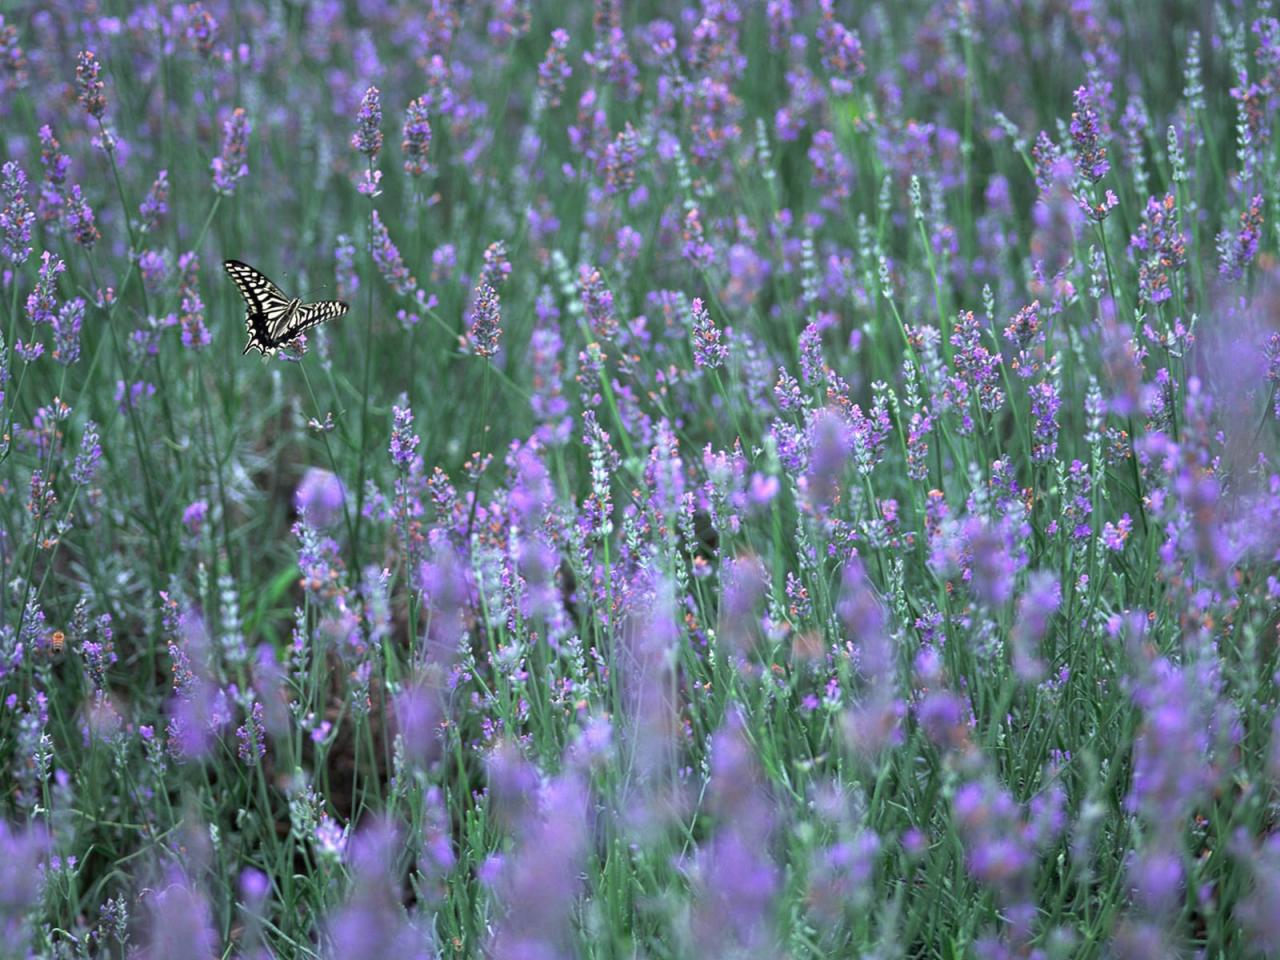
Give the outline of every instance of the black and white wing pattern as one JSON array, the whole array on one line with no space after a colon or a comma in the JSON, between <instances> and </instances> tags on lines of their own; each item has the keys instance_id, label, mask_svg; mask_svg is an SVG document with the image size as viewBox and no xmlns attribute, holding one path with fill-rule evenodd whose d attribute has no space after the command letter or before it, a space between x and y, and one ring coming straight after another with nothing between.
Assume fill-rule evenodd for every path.
<instances>
[{"instance_id":1,"label":"black and white wing pattern","mask_svg":"<svg viewBox=\"0 0 1280 960\"><path fill-rule=\"evenodd\" d=\"M340 301L326 300L301 304L294 313L283 334L282 342L288 342L307 329L331 319L339 318L349 310L347 303Z\"/></svg>"},{"instance_id":2,"label":"black and white wing pattern","mask_svg":"<svg viewBox=\"0 0 1280 960\"><path fill-rule=\"evenodd\" d=\"M246 328L249 340L243 352L247 354L250 349L257 349L265 356L273 355L280 346L286 345L307 329L321 322L341 316L347 312L348 305L340 301L321 301L303 304L300 299L287 297L275 284L259 271L238 260L225 260L224 267L240 291L246 303Z\"/></svg>"}]
</instances>

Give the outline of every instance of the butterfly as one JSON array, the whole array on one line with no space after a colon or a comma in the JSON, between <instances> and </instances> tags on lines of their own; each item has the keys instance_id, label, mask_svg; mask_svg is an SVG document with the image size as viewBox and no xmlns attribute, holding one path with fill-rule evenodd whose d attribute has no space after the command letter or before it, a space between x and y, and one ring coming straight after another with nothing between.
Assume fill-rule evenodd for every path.
<instances>
[{"instance_id":1,"label":"butterfly","mask_svg":"<svg viewBox=\"0 0 1280 960\"><path fill-rule=\"evenodd\" d=\"M273 355L278 348L292 342L304 331L320 323L343 315L349 310L346 302L329 300L305 303L299 298L289 298L270 280L259 271L238 260L229 259L224 261L224 268L237 286L246 303L247 310L245 321L249 340L242 355L255 348L265 356Z\"/></svg>"}]
</instances>

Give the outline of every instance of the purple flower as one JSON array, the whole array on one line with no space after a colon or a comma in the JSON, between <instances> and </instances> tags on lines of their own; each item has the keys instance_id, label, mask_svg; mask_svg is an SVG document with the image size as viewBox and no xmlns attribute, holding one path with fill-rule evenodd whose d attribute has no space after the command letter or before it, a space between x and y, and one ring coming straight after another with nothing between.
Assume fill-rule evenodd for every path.
<instances>
[{"instance_id":1,"label":"purple flower","mask_svg":"<svg viewBox=\"0 0 1280 960\"><path fill-rule=\"evenodd\" d=\"M705 239L698 209L693 208L685 215L682 234L683 244L682 252L685 259L697 270L706 270L712 265L714 258L714 249Z\"/></svg>"},{"instance_id":2,"label":"purple flower","mask_svg":"<svg viewBox=\"0 0 1280 960\"><path fill-rule=\"evenodd\" d=\"M313 832L318 854L326 858L339 859L345 854L349 839L347 831L343 828L326 813L321 818Z\"/></svg>"},{"instance_id":3,"label":"purple flower","mask_svg":"<svg viewBox=\"0 0 1280 960\"><path fill-rule=\"evenodd\" d=\"M855 556L846 562L842 576L840 593L834 609L846 631L846 638L856 646L858 671L868 680L893 686L896 673L896 653L887 629L885 610L868 577L862 560Z\"/></svg>"},{"instance_id":4,"label":"purple flower","mask_svg":"<svg viewBox=\"0 0 1280 960\"><path fill-rule=\"evenodd\" d=\"M422 603L429 625L427 632L429 659L444 664L450 663L457 654L459 638L466 633L473 590L466 568L452 549L438 545L433 560L422 563L418 571L417 583L422 593ZM456 511L450 508L456 504L456 493L449 491L453 498L442 492L437 501L437 512L451 517ZM464 514L459 522L465 527L466 519Z\"/></svg>"},{"instance_id":5,"label":"purple flower","mask_svg":"<svg viewBox=\"0 0 1280 960\"><path fill-rule=\"evenodd\" d=\"M30 936L29 915L42 896L43 885L39 881L43 867L52 851L50 839L39 822L22 829L0 818L0 937L14 956L26 956Z\"/></svg>"},{"instance_id":6,"label":"purple flower","mask_svg":"<svg viewBox=\"0 0 1280 960\"><path fill-rule=\"evenodd\" d=\"M1026 588L1018 600L1016 620L1010 636L1014 672L1022 679L1029 682L1039 680L1043 675L1045 667L1038 657L1038 645L1047 632L1050 621L1057 612L1061 603L1061 589L1056 575L1051 571L1035 571L1029 575Z\"/></svg>"},{"instance_id":7,"label":"purple flower","mask_svg":"<svg viewBox=\"0 0 1280 960\"><path fill-rule=\"evenodd\" d=\"M1074 109L1071 116L1070 131L1075 148L1080 175L1089 182L1096 183L1105 177L1109 169L1106 145L1101 141L1104 135L1102 121L1093 103L1092 95L1088 88L1081 86L1074 91Z\"/></svg>"},{"instance_id":8,"label":"purple flower","mask_svg":"<svg viewBox=\"0 0 1280 960\"><path fill-rule=\"evenodd\" d=\"M63 304L53 322L54 345L52 355L54 360L64 366L69 366L77 362L80 356L80 335L86 303L82 298L77 297Z\"/></svg>"},{"instance_id":9,"label":"purple flower","mask_svg":"<svg viewBox=\"0 0 1280 960\"><path fill-rule=\"evenodd\" d=\"M614 141L605 148L603 160L605 175L606 190L611 195L627 190L634 184L636 167L644 154L636 133L629 121Z\"/></svg>"},{"instance_id":10,"label":"purple flower","mask_svg":"<svg viewBox=\"0 0 1280 960\"><path fill-rule=\"evenodd\" d=\"M947 689L931 689L919 702L915 709L919 724L929 738L939 747L957 749L964 747L968 741L970 727L973 720L968 703L960 696Z\"/></svg>"},{"instance_id":11,"label":"purple flower","mask_svg":"<svg viewBox=\"0 0 1280 960\"><path fill-rule=\"evenodd\" d=\"M405 157L403 165L405 173L415 178L429 172L430 166L428 158L432 137L432 129L428 117L428 109L425 98L420 97L409 102L403 127L402 153Z\"/></svg>"},{"instance_id":12,"label":"purple flower","mask_svg":"<svg viewBox=\"0 0 1280 960\"><path fill-rule=\"evenodd\" d=\"M1079 203L1073 189L1076 183L1076 175L1071 161L1055 153L1051 159L1038 155L1037 182L1043 181L1040 194L1032 210L1033 229L1031 237L1030 250L1033 264L1041 265L1039 282L1034 290L1039 295L1044 292L1038 287L1044 283L1043 276L1047 274L1057 282L1072 261L1074 246L1084 221ZM1070 282L1061 277L1061 299L1066 300ZM1059 297L1055 295L1054 303L1058 303Z\"/></svg>"},{"instance_id":13,"label":"purple flower","mask_svg":"<svg viewBox=\"0 0 1280 960\"><path fill-rule=\"evenodd\" d=\"M516 744L508 740L502 740L486 759L488 814L499 824L506 828L513 828L531 811L536 809L536 793L539 782L538 770L525 757Z\"/></svg>"},{"instance_id":14,"label":"purple flower","mask_svg":"<svg viewBox=\"0 0 1280 960\"><path fill-rule=\"evenodd\" d=\"M104 115L106 104L104 89L105 85L99 78L101 66L96 56L92 51L82 51L77 55L76 78L77 98L80 104L91 116L100 121Z\"/></svg>"},{"instance_id":15,"label":"purple flower","mask_svg":"<svg viewBox=\"0 0 1280 960\"><path fill-rule=\"evenodd\" d=\"M161 251L151 249L142 252L138 259L138 266L144 286L150 294L158 294L168 277L169 263L167 255Z\"/></svg>"},{"instance_id":16,"label":"purple flower","mask_svg":"<svg viewBox=\"0 0 1280 960\"><path fill-rule=\"evenodd\" d=\"M241 871L239 879L239 889L247 904L251 910L258 911L271 890L271 882L267 874L253 867L246 867Z\"/></svg>"},{"instance_id":17,"label":"purple flower","mask_svg":"<svg viewBox=\"0 0 1280 960\"><path fill-rule=\"evenodd\" d=\"M351 139L351 144L355 149L369 158L370 162L374 160L382 147L383 137L380 127L382 120L382 114L379 89L375 86L369 86L363 96L356 121L356 128Z\"/></svg>"},{"instance_id":18,"label":"purple flower","mask_svg":"<svg viewBox=\"0 0 1280 960\"><path fill-rule=\"evenodd\" d=\"M751 476L749 491L750 502L757 508L765 508L771 503L780 491L780 482L777 477L756 472Z\"/></svg>"},{"instance_id":19,"label":"purple flower","mask_svg":"<svg viewBox=\"0 0 1280 960\"><path fill-rule=\"evenodd\" d=\"M0 16L0 92L9 93L22 89L27 86L29 78L26 58L23 50L18 43L18 31L15 25L5 24L3 16Z\"/></svg>"},{"instance_id":20,"label":"purple flower","mask_svg":"<svg viewBox=\"0 0 1280 960\"><path fill-rule=\"evenodd\" d=\"M618 321L615 311L613 294L608 288L599 269L583 264L579 271L579 296L589 325L594 336L601 341L612 341L618 330Z\"/></svg>"},{"instance_id":21,"label":"purple flower","mask_svg":"<svg viewBox=\"0 0 1280 960\"><path fill-rule=\"evenodd\" d=\"M422 958L432 955L423 936L405 915L401 902L400 856L405 846L399 827L388 818L379 816L364 824L346 845L346 856L352 878L351 893L345 904L328 917L325 924L332 946L324 955L336 958L359 957L393 957Z\"/></svg>"},{"instance_id":22,"label":"purple flower","mask_svg":"<svg viewBox=\"0 0 1280 960\"><path fill-rule=\"evenodd\" d=\"M982 326L972 311L960 311L953 329L950 343L955 349L953 364L963 383L966 393L972 391L976 393L981 409L992 414L998 412L1005 399L1000 386L1002 359L998 351L992 351L983 342Z\"/></svg>"},{"instance_id":23,"label":"purple flower","mask_svg":"<svg viewBox=\"0 0 1280 960\"><path fill-rule=\"evenodd\" d=\"M1057 417L1061 404L1057 383L1052 380L1045 380L1031 386L1029 390L1031 401L1031 411L1033 419L1032 442L1031 454L1033 462L1042 463L1050 461L1056 457L1058 441L1059 426Z\"/></svg>"},{"instance_id":24,"label":"purple flower","mask_svg":"<svg viewBox=\"0 0 1280 960\"><path fill-rule=\"evenodd\" d=\"M83 486L91 486L95 480L102 458L102 450L97 426L94 421L88 420L85 424L79 450L72 465L71 476L73 483Z\"/></svg>"},{"instance_id":25,"label":"purple flower","mask_svg":"<svg viewBox=\"0 0 1280 960\"><path fill-rule=\"evenodd\" d=\"M611 445L609 434L600 426L593 410L587 410L583 415L583 442L588 446L591 469L592 490L582 504L580 524L585 533L596 539L603 539L611 533L613 528L612 477L618 466L620 459ZM580 362L583 358L585 354L580 354Z\"/></svg>"},{"instance_id":26,"label":"purple flower","mask_svg":"<svg viewBox=\"0 0 1280 960\"><path fill-rule=\"evenodd\" d=\"M638 259L643 247L644 238L638 231L628 225L624 225L618 231L616 238L617 262L621 264L628 264L633 263Z\"/></svg>"},{"instance_id":27,"label":"purple flower","mask_svg":"<svg viewBox=\"0 0 1280 960\"><path fill-rule=\"evenodd\" d=\"M1261 194L1252 197L1246 210L1240 214L1238 231L1233 235L1228 231L1223 231L1219 236L1217 242L1219 254L1219 272L1224 278L1234 280L1243 276L1244 271L1252 262L1257 254L1262 234L1264 200Z\"/></svg>"},{"instance_id":28,"label":"purple flower","mask_svg":"<svg viewBox=\"0 0 1280 960\"><path fill-rule=\"evenodd\" d=\"M801 376L807 386L824 386L827 381L829 368L824 355L822 339L822 331L827 324L829 315L820 315L818 320L811 321L805 325L798 338L798 346Z\"/></svg>"},{"instance_id":29,"label":"purple flower","mask_svg":"<svg viewBox=\"0 0 1280 960\"><path fill-rule=\"evenodd\" d=\"M217 29L217 22L200 1L188 4L184 29L184 38L195 52L206 57L212 52L214 44L214 35Z\"/></svg>"},{"instance_id":30,"label":"purple flower","mask_svg":"<svg viewBox=\"0 0 1280 960\"><path fill-rule=\"evenodd\" d=\"M1101 200L1092 200L1087 196L1081 193L1075 194L1074 198L1082 214L1089 219L1101 224L1119 204L1119 199L1112 189L1106 189L1103 193Z\"/></svg>"},{"instance_id":31,"label":"purple flower","mask_svg":"<svg viewBox=\"0 0 1280 960\"><path fill-rule=\"evenodd\" d=\"M198 533L204 523L208 510L208 502L202 498L193 502L185 508L182 517L182 522L192 534Z\"/></svg>"},{"instance_id":32,"label":"purple flower","mask_svg":"<svg viewBox=\"0 0 1280 960\"><path fill-rule=\"evenodd\" d=\"M56 317L57 276L67 268L62 260L46 249L41 255L41 264L36 285L32 292L27 298L25 307L28 319L34 327L45 323L52 324Z\"/></svg>"},{"instance_id":33,"label":"purple flower","mask_svg":"<svg viewBox=\"0 0 1280 960\"><path fill-rule=\"evenodd\" d=\"M692 929L698 956L764 955L771 938L773 901L781 886L781 873L769 854L769 839L774 823L774 806L764 788L759 767L745 733L742 717L736 710L728 715L725 726L711 739L710 780L707 787L708 807L718 817L719 829L699 851L694 886Z\"/></svg>"},{"instance_id":34,"label":"purple flower","mask_svg":"<svg viewBox=\"0 0 1280 960\"><path fill-rule=\"evenodd\" d=\"M692 324L693 352L695 364L698 368L717 369L723 365L728 355L728 345L722 338L721 332L715 324L700 298L695 298L692 303Z\"/></svg>"},{"instance_id":35,"label":"purple flower","mask_svg":"<svg viewBox=\"0 0 1280 960\"><path fill-rule=\"evenodd\" d=\"M720 619L716 637L727 644L728 648L743 656L750 654L763 639L760 623L759 602L767 593L769 585L768 575L761 560L753 554L744 554L725 563L721 571L722 594L719 610Z\"/></svg>"},{"instance_id":36,"label":"purple flower","mask_svg":"<svg viewBox=\"0 0 1280 960\"><path fill-rule=\"evenodd\" d=\"M512 266L508 258L505 244L501 241L495 241L487 246L483 256L483 265L480 276L480 283L488 285L496 289L502 287L512 272Z\"/></svg>"},{"instance_id":37,"label":"purple flower","mask_svg":"<svg viewBox=\"0 0 1280 960\"><path fill-rule=\"evenodd\" d=\"M16 268L27 260L31 252L31 231L36 217L27 200L26 194L28 183L25 172L16 162L10 161L5 163L0 171L0 191L3 195L4 206L0 211L0 257L7 261Z\"/></svg>"},{"instance_id":38,"label":"purple flower","mask_svg":"<svg viewBox=\"0 0 1280 960\"><path fill-rule=\"evenodd\" d=\"M302 574L302 589L318 600L343 600L347 590L343 580L344 573L342 559L338 555L338 542L328 536L320 536L304 510L293 528L293 535L298 537L298 569Z\"/></svg>"},{"instance_id":39,"label":"purple flower","mask_svg":"<svg viewBox=\"0 0 1280 960\"><path fill-rule=\"evenodd\" d=\"M629 54L626 35L622 29L620 4L610 3L598 6L595 18L595 42L590 50L583 54L583 60L592 71L597 84L601 79L606 79L624 101L634 99L640 88L636 78L638 71Z\"/></svg>"},{"instance_id":40,"label":"purple flower","mask_svg":"<svg viewBox=\"0 0 1280 960\"><path fill-rule=\"evenodd\" d=\"M349 903L335 912L327 921L329 937L333 945L331 949L324 951L323 956L334 958L379 956L386 957L427 957L431 955L415 929L403 916L392 896L371 896L369 890L357 884L352 888L355 892Z\"/></svg>"},{"instance_id":41,"label":"purple flower","mask_svg":"<svg viewBox=\"0 0 1280 960\"><path fill-rule=\"evenodd\" d=\"M440 756L442 744L439 726L443 719L438 692L425 684L415 683L396 695L393 704L396 730L402 740L407 759L421 769L426 770Z\"/></svg>"},{"instance_id":42,"label":"purple flower","mask_svg":"<svg viewBox=\"0 0 1280 960\"><path fill-rule=\"evenodd\" d=\"M1137 901L1145 911L1154 916L1167 915L1176 907L1182 893L1185 879L1180 853L1166 838L1158 838L1131 857L1127 867L1128 876L1134 888Z\"/></svg>"},{"instance_id":43,"label":"purple flower","mask_svg":"<svg viewBox=\"0 0 1280 960\"><path fill-rule=\"evenodd\" d=\"M531 24L531 16L528 4L522 0L499 0L494 5L494 10L487 22L487 35L494 44L500 47L511 43L523 36L529 31Z\"/></svg>"},{"instance_id":44,"label":"purple flower","mask_svg":"<svg viewBox=\"0 0 1280 960\"><path fill-rule=\"evenodd\" d=\"M783 50L794 28L796 12L792 0L768 0L765 6L769 27L769 40L771 49L777 51Z\"/></svg>"},{"instance_id":45,"label":"purple flower","mask_svg":"<svg viewBox=\"0 0 1280 960\"><path fill-rule=\"evenodd\" d=\"M199 616L162 592L162 620L171 637L168 643L173 693L168 706L169 718L166 730L166 746L172 756L184 760L199 758L208 754L223 726L231 718L226 711L225 692L219 689L210 677L209 654L209 641Z\"/></svg>"},{"instance_id":46,"label":"purple flower","mask_svg":"<svg viewBox=\"0 0 1280 960\"><path fill-rule=\"evenodd\" d=\"M545 105L550 108L559 107L568 78L572 75L572 68L568 62L565 52L571 38L565 30L557 28L551 32L551 42L544 58L537 68L537 85Z\"/></svg>"},{"instance_id":47,"label":"purple flower","mask_svg":"<svg viewBox=\"0 0 1280 960\"><path fill-rule=\"evenodd\" d=\"M80 638L79 650L91 679L98 690L105 690L107 685L107 671L118 662L118 656L114 649L113 639L112 618L110 614L102 614L96 621L95 627L99 640L90 639L90 629L87 623L80 627L72 626L72 640ZM84 608L78 607L78 612Z\"/></svg>"},{"instance_id":48,"label":"purple flower","mask_svg":"<svg viewBox=\"0 0 1280 960\"><path fill-rule=\"evenodd\" d=\"M212 336L204 321L204 305L196 287L184 284L180 303L179 320L181 328L181 340L186 349L197 352L211 344Z\"/></svg>"},{"instance_id":49,"label":"purple flower","mask_svg":"<svg viewBox=\"0 0 1280 960\"><path fill-rule=\"evenodd\" d=\"M829 74L832 91L841 96L847 96L853 91L852 81L864 75L866 71L861 43L857 33L848 29L834 18L833 0L819 0L823 18L816 32L822 48L822 64Z\"/></svg>"},{"instance_id":50,"label":"purple flower","mask_svg":"<svg viewBox=\"0 0 1280 960\"><path fill-rule=\"evenodd\" d=\"M73 184L65 201L64 219L66 227L71 233L76 242L87 248L91 248L101 236L97 228L93 210L83 198L79 184Z\"/></svg>"},{"instance_id":51,"label":"purple flower","mask_svg":"<svg viewBox=\"0 0 1280 960\"><path fill-rule=\"evenodd\" d=\"M411 275L400 254L399 250L391 240L389 234L376 209L371 213L371 244L372 254L375 264L383 278L390 284L397 294L404 295L412 293L417 286L415 278Z\"/></svg>"},{"instance_id":52,"label":"purple flower","mask_svg":"<svg viewBox=\"0 0 1280 960\"><path fill-rule=\"evenodd\" d=\"M235 732L239 742L238 751L239 760L247 766L257 765L265 755L266 747L266 733L263 724L263 705L255 699L244 722Z\"/></svg>"},{"instance_id":53,"label":"purple flower","mask_svg":"<svg viewBox=\"0 0 1280 960\"><path fill-rule=\"evenodd\" d=\"M408 406L393 405L393 422L389 446L389 451L393 463L399 470L408 470L415 459L415 451L421 439L413 432L414 415Z\"/></svg>"},{"instance_id":54,"label":"purple flower","mask_svg":"<svg viewBox=\"0 0 1280 960\"><path fill-rule=\"evenodd\" d=\"M497 352L502 331L501 326L500 301L497 291L492 287L482 282L481 286L477 288L470 312L467 343L472 353L482 357L493 357Z\"/></svg>"},{"instance_id":55,"label":"purple flower","mask_svg":"<svg viewBox=\"0 0 1280 960\"><path fill-rule=\"evenodd\" d=\"M561 445L567 442L571 434L571 420L568 415L569 403L563 392L562 338L555 326L537 327L532 334L529 349L533 390L530 400L530 408L538 424L536 435L541 443L548 446Z\"/></svg>"},{"instance_id":56,"label":"purple flower","mask_svg":"<svg viewBox=\"0 0 1280 960\"><path fill-rule=\"evenodd\" d=\"M845 468L853 448L853 432L848 423L836 409L822 408L810 418L807 434L809 452L808 468L799 482L807 505L815 514L824 515L830 512L838 502Z\"/></svg>"},{"instance_id":57,"label":"purple flower","mask_svg":"<svg viewBox=\"0 0 1280 960\"><path fill-rule=\"evenodd\" d=\"M971 516L963 521L955 531L958 540L952 541L945 535L934 540L931 561L937 571L948 575L958 567L965 580L971 584L974 595L984 604L993 608L1000 608L1012 597L1014 577L1019 567L1022 556L1014 541L1018 532L1006 521Z\"/></svg>"},{"instance_id":58,"label":"purple flower","mask_svg":"<svg viewBox=\"0 0 1280 960\"><path fill-rule=\"evenodd\" d=\"M1144 715L1134 740L1132 781L1125 807L1142 815L1153 828L1180 836L1192 808L1206 796L1214 781L1214 772L1209 763L1216 725L1213 712L1215 689L1213 682L1200 675L1206 669L1193 664L1178 668L1165 659L1158 659L1146 666L1132 696Z\"/></svg>"},{"instance_id":59,"label":"purple flower","mask_svg":"<svg viewBox=\"0 0 1280 960\"><path fill-rule=\"evenodd\" d=\"M849 908L865 908L873 894L869 883L874 871L876 858L881 848L880 838L873 832L863 831L850 841L842 840L816 851L811 864L808 881L807 904L821 922L835 925Z\"/></svg>"},{"instance_id":60,"label":"purple flower","mask_svg":"<svg viewBox=\"0 0 1280 960\"><path fill-rule=\"evenodd\" d=\"M813 169L812 184L819 198L819 204L825 210L836 212L842 209L850 194L853 185L854 171L847 157L838 149L834 134L827 130L819 130L814 135L812 144L808 152L808 157Z\"/></svg>"},{"instance_id":61,"label":"purple flower","mask_svg":"<svg viewBox=\"0 0 1280 960\"><path fill-rule=\"evenodd\" d=\"M588 789L573 771L567 771L544 788L540 804L527 806L514 832L521 840L518 849L504 864L496 883L498 896L507 909L506 916L498 923L488 953L497 960L517 960L571 956L571 923L579 889L578 873L589 846L590 810Z\"/></svg>"},{"instance_id":62,"label":"purple flower","mask_svg":"<svg viewBox=\"0 0 1280 960\"><path fill-rule=\"evenodd\" d=\"M60 152L60 144L47 124L40 128L39 134L41 145L41 162L44 172L40 195L37 202L37 213L42 223L53 223L61 217L63 204L62 187L66 180L70 165L70 158Z\"/></svg>"},{"instance_id":63,"label":"purple flower","mask_svg":"<svg viewBox=\"0 0 1280 960\"><path fill-rule=\"evenodd\" d=\"M343 484L336 475L325 469L317 467L309 467L304 475L295 492L295 504L300 514L304 516L308 522L318 528L327 527L342 515L345 493Z\"/></svg>"},{"instance_id":64,"label":"purple flower","mask_svg":"<svg viewBox=\"0 0 1280 960\"><path fill-rule=\"evenodd\" d=\"M1155 304L1168 300L1173 296L1172 275L1186 264L1186 236L1180 229L1175 197L1170 192L1162 198L1151 197L1148 201L1137 232L1130 237L1130 247L1139 263L1139 289L1143 300Z\"/></svg>"},{"instance_id":65,"label":"purple flower","mask_svg":"<svg viewBox=\"0 0 1280 960\"><path fill-rule=\"evenodd\" d=\"M154 385L144 381L136 381L130 384L126 393L125 381L119 379L116 383L114 399L119 411L123 414L132 409L136 409L141 403L155 395L156 389Z\"/></svg>"},{"instance_id":66,"label":"purple flower","mask_svg":"<svg viewBox=\"0 0 1280 960\"><path fill-rule=\"evenodd\" d=\"M349 236L345 234L339 234L336 238L334 253L335 263L335 275L339 295L348 300L353 299L355 292L359 289L360 280L355 268L356 247Z\"/></svg>"},{"instance_id":67,"label":"purple flower","mask_svg":"<svg viewBox=\"0 0 1280 960\"><path fill-rule=\"evenodd\" d=\"M1245 853L1250 864L1254 888L1244 897L1235 913L1247 932L1260 955L1280 942L1280 834L1272 833L1259 851ZM1242 842L1236 845L1247 851Z\"/></svg>"},{"instance_id":68,"label":"purple flower","mask_svg":"<svg viewBox=\"0 0 1280 960\"><path fill-rule=\"evenodd\" d=\"M213 924L213 912L207 898L191 878L176 866L168 871L166 883L160 885L147 897L148 917L144 946L138 954L140 960L166 960L180 956L200 960L212 960L220 955L219 938Z\"/></svg>"},{"instance_id":69,"label":"purple flower","mask_svg":"<svg viewBox=\"0 0 1280 960\"><path fill-rule=\"evenodd\" d=\"M455 244L445 243L433 250L431 259L432 263L431 280L436 284L451 278L457 265L457 256Z\"/></svg>"},{"instance_id":70,"label":"purple flower","mask_svg":"<svg viewBox=\"0 0 1280 960\"><path fill-rule=\"evenodd\" d=\"M1129 514L1125 513L1118 523L1105 522L1101 536L1102 542L1106 548L1115 552L1119 552L1123 550L1132 531L1132 520Z\"/></svg>"},{"instance_id":71,"label":"purple flower","mask_svg":"<svg viewBox=\"0 0 1280 960\"><path fill-rule=\"evenodd\" d=\"M361 172L357 185L357 193L371 198L380 196L382 192L381 187L382 171L366 169Z\"/></svg>"},{"instance_id":72,"label":"purple flower","mask_svg":"<svg viewBox=\"0 0 1280 960\"><path fill-rule=\"evenodd\" d=\"M1039 316L1040 304L1039 300L1036 300L1020 309L1005 328L1004 337L1015 346L1018 352L1012 366L1023 378L1030 378L1039 369L1039 363L1032 354L1032 349L1042 343L1044 338Z\"/></svg>"},{"instance_id":73,"label":"purple flower","mask_svg":"<svg viewBox=\"0 0 1280 960\"><path fill-rule=\"evenodd\" d=\"M224 123L222 149L220 155L212 160L210 165L213 177L213 185L216 192L226 196L234 195L237 183L248 175L249 171L247 160L247 143L251 128L245 109L237 106Z\"/></svg>"},{"instance_id":74,"label":"purple flower","mask_svg":"<svg viewBox=\"0 0 1280 960\"><path fill-rule=\"evenodd\" d=\"M1005 788L990 778L964 784L956 793L953 803L953 816L964 842L969 870L977 880L993 889L1001 897L1003 909L1015 911L1010 923L1023 912L1014 909L1029 899L1037 857L1030 833L1015 801ZM1030 928L1014 931L1021 940L1031 936Z\"/></svg>"},{"instance_id":75,"label":"purple flower","mask_svg":"<svg viewBox=\"0 0 1280 960\"><path fill-rule=\"evenodd\" d=\"M159 221L168 211L169 184L166 170L160 170L139 208L141 233L148 233L158 225Z\"/></svg>"}]
</instances>

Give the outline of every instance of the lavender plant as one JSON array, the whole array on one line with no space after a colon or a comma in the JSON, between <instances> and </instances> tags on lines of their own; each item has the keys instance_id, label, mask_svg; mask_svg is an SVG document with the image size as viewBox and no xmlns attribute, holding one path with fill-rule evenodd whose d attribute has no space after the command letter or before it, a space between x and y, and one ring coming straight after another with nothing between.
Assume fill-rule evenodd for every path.
<instances>
[{"instance_id":1,"label":"lavender plant","mask_svg":"<svg viewBox=\"0 0 1280 960\"><path fill-rule=\"evenodd\" d=\"M1275 124L1280 104L1280 24L1265 4L923 2L856 4L833 0L297 4L22 4L0 17L0 928L0 958L585 957L1165 958L1274 956L1280 937L1280 341ZM219 263L251 262L304 302L346 301L350 312L244 358L244 300Z\"/></svg>"}]
</instances>

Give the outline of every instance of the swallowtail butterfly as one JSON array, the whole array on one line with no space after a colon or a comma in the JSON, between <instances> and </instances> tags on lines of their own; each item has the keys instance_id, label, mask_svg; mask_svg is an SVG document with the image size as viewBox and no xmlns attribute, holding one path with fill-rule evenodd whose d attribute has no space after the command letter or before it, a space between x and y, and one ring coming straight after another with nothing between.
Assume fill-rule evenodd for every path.
<instances>
[{"instance_id":1,"label":"swallowtail butterfly","mask_svg":"<svg viewBox=\"0 0 1280 960\"><path fill-rule=\"evenodd\" d=\"M325 321L344 315L349 308L345 302L328 300L305 303L298 298L289 298L271 281L259 271L240 261L230 259L224 261L224 268L236 284L246 303L246 328L250 338L242 354L247 354L250 349L257 349L265 356L273 355L278 348L294 340L305 330Z\"/></svg>"}]
</instances>

